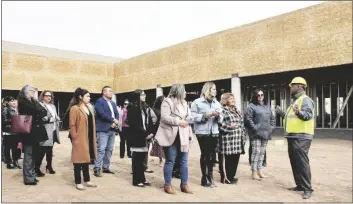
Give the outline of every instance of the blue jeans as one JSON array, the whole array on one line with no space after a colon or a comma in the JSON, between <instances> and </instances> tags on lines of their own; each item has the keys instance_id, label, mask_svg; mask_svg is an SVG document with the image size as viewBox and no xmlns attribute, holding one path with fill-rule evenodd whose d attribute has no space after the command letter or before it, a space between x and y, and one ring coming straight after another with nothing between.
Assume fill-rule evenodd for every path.
<instances>
[{"instance_id":1,"label":"blue jeans","mask_svg":"<svg viewBox=\"0 0 353 204\"><path fill-rule=\"evenodd\" d=\"M108 170L110 165L110 161L114 147L115 137L115 132L110 130L111 131L105 132L97 132L97 158L96 158L94 170L99 171L100 171L102 167L102 162L103 164L103 170Z\"/></svg>"},{"instance_id":2,"label":"blue jeans","mask_svg":"<svg viewBox=\"0 0 353 204\"><path fill-rule=\"evenodd\" d=\"M177 156L179 156L180 165L181 179L181 184L188 184L188 152L181 152L180 150L180 146L175 144L172 145L172 146L164 148L166 155L166 159L164 167L164 175L165 185L171 185L171 181L172 177L173 169Z\"/></svg>"}]
</instances>

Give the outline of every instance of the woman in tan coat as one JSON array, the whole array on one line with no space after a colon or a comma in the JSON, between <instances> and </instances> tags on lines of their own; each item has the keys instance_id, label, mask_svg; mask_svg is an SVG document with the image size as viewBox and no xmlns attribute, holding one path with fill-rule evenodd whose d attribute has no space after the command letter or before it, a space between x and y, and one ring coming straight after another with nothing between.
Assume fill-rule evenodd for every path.
<instances>
[{"instance_id":1,"label":"woman in tan coat","mask_svg":"<svg viewBox=\"0 0 353 204\"><path fill-rule=\"evenodd\" d=\"M69 106L70 107L69 126L69 131L72 138L72 161L74 165L74 171L76 188L79 190L85 190L85 186L81 184L81 170L82 170L85 183L87 187L98 187L90 181L89 169L89 165L91 158L96 158L97 154L96 140L96 136L95 119L93 111L89 108L90 96L89 92L85 89L77 88Z\"/></svg>"},{"instance_id":2,"label":"woman in tan coat","mask_svg":"<svg viewBox=\"0 0 353 204\"><path fill-rule=\"evenodd\" d=\"M181 84L176 84L171 87L168 97L162 102L161 109L161 118L159 127L157 132L155 138L160 146L164 147L166 158L164 169L164 181L165 179L164 191L169 194L175 194L175 192L171 185L173 169L177 156L180 164L181 180L180 188L182 192L192 194L192 192L188 185L188 154L191 143L193 139L193 133L190 125L193 121L190 110L185 100L186 95L185 86Z\"/></svg>"}]
</instances>

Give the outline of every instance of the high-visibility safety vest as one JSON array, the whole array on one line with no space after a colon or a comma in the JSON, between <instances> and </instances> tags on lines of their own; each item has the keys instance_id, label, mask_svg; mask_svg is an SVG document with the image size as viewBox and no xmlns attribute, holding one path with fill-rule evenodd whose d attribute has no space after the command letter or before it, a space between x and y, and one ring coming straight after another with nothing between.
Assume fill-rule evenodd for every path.
<instances>
[{"instance_id":1,"label":"high-visibility safety vest","mask_svg":"<svg viewBox=\"0 0 353 204\"><path fill-rule=\"evenodd\" d=\"M291 133L298 134L302 133L312 135L314 135L314 125L315 127L314 121L314 117L307 121L304 121L298 118L298 117L295 113L293 107L294 105L298 105L298 109L301 110L302 104L305 98L309 98L311 100L307 95L302 95L288 108L285 116L285 120L284 125L285 123L285 129L286 133Z\"/></svg>"}]
</instances>

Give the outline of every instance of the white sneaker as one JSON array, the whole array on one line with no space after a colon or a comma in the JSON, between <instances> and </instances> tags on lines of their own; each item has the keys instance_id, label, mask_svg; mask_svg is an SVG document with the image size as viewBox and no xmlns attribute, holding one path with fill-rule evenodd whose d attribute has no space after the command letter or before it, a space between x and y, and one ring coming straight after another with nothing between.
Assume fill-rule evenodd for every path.
<instances>
[{"instance_id":1,"label":"white sneaker","mask_svg":"<svg viewBox=\"0 0 353 204\"><path fill-rule=\"evenodd\" d=\"M81 184L76 184L76 189L81 190L86 190L85 186Z\"/></svg>"},{"instance_id":2,"label":"white sneaker","mask_svg":"<svg viewBox=\"0 0 353 204\"><path fill-rule=\"evenodd\" d=\"M86 186L89 187L97 188L96 187L98 186L96 185L89 181L90 182L86 182Z\"/></svg>"}]
</instances>

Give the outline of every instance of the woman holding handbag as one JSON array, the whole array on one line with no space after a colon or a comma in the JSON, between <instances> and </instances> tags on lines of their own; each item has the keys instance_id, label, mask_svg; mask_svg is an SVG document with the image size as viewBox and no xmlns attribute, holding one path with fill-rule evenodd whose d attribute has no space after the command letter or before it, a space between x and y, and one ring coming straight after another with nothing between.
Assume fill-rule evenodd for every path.
<instances>
[{"instance_id":1,"label":"woman holding handbag","mask_svg":"<svg viewBox=\"0 0 353 204\"><path fill-rule=\"evenodd\" d=\"M44 174L40 171L40 167L42 163L44 156L46 156L47 165L46 166L46 172L52 174L53 174L57 173L53 170L52 166L53 150L54 143L56 142L60 145L59 129L59 125L60 119L57 114L55 105L54 104L54 97L53 92L46 90L44 90L41 94L39 98L41 102L41 104L47 111L47 115L46 120L44 125L46 129L48 136L48 140L44 141L45 142L40 142L40 146L38 151L39 155L37 160L36 161L36 172L39 177L39 175L44 176Z\"/></svg>"},{"instance_id":2,"label":"woman holding handbag","mask_svg":"<svg viewBox=\"0 0 353 204\"><path fill-rule=\"evenodd\" d=\"M181 175L181 181L180 188L183 193L193 194L188 185L188 154L191 143L193 139L193 134L190 125L193 121L191 118L191 112L185 100L186 95L185 86L181 84L176 84L171 87L168 97L162 102L161 109L161 118L159 127L155 138L162 147L164 147L166 154L166 161L164 167L164 181L165 179L164 191L169 194L175 194L175 192L171 185L172 175L176 157L179 156Z\"/></svg>"},{"instance_id":3,"label":"woman holding handbag","mask_svg":"<svg viewBox=\"0 0 353 204\"><path fill-rule=\"evenodd\" d=\"M47 115L47 111L42 107L38 101L35 96L35 90L31 85L27 85L23 87L18 96L18 103L19 115L23 115L27 116L32 119L32 124L28 123L16 124L12 123L12 129L16 129L16 127L27 124L31 125L31 131L26 134L21 134L22 139L23 143L24 159L23 164L23 169L24 185L37 185L38 180L36 179L35 168L35 162L37 158L37 152L36 152L39 148L39 142L42 142L48 140L48 136L45 128L43 122Z\"/></svg>"}]
</instances>

